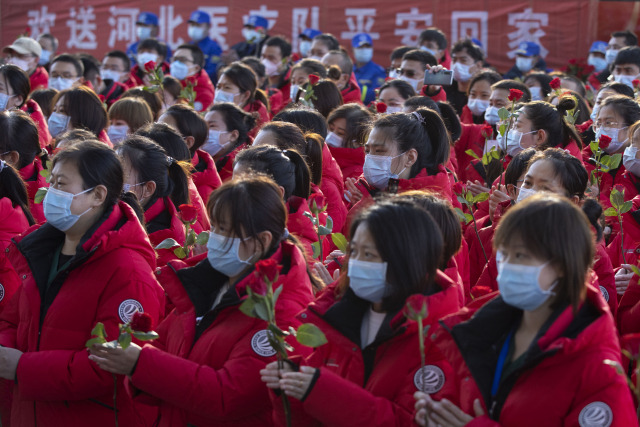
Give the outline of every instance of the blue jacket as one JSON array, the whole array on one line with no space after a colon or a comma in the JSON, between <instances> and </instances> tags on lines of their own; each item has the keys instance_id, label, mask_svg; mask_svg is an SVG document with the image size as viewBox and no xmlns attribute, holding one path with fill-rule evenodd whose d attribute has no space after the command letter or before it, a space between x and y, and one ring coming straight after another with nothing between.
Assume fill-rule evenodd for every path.
<instances>
[{"instance_id":1,"label":"blue jacket","mask_svg":"<svg viewBox=\"0 0 640 427\"><path fill-rule=\"evenodd\" d=\"M197 44L199 48L203 51L205 60L205 64L204 68L206 72L209 76L211 80L215 85L217 81L217 75L216 73L218 65L220 61L220 55L222 54L222 50L218 43L214 40L207 36L199 42Z\"/></svg>"},{"instance_id":2,"label":"blue jacket","mask_svg":"<svg viewBox=\"0 0 640 427\"><path fill-rule=\"evenodd\" d=\"M127 48L126 53L129 58L131 62L131 69L137 64L137 50L140 39L131 44ZM170 60L172 53L170 46L161 40L157 40L164 43L167 47L167 54L165 60L166 62L170 62Z\"/></svg>"},{"instance_id":3,"label":"blue jacket","mask_svg":"<svg viewBox=\"0 0 640 427\"><path fill-rule=\"evenodd\" d=\"M366 89L366 95L363 101L364 105L367 105L376 99L375 90L384 84L386 76L387 78L385 69L372 61L370 61L362 67L358 68L354 64L354 73L363 94Z\"/></svg>"}]
</instances>

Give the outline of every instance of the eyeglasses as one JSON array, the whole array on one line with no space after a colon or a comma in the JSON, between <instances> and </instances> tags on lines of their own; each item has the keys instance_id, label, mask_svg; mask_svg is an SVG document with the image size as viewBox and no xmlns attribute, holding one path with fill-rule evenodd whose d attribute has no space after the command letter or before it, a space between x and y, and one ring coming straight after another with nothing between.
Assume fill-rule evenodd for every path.
<instances>
[{"instance_id":1,"label":"eyeglasses","mask_svg":"<svg viewBox=\"0 0 640 427\"><path fill-rule=\"evenodd\" d=\"M617 128L621 125L617 122L608 120L603 121L605 122L598 121L593 124L593 126L594 130L595 130L602 127L607 128Z\"/></svg>"},{"instance_id":2,"label":"eyeglasses","mask_svg":"<svg viewBox=\"0 0 640 427\"><path fill-rule=\"evenodd\" d=\"M172 62L176 62L176 61L184 63L193 63L194 61L188 58L184 57L173 57L172 60Z\"/></svg>"}]
</instances>

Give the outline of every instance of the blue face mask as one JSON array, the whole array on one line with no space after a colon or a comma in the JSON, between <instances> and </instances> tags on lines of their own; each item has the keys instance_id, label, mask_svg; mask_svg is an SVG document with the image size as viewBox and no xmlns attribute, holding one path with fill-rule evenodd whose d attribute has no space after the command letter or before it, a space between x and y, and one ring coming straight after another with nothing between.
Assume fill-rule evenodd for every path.
<instances>
[{"instance_id":1,"label":"blue face mask","mask_svg":"<svg viewBox=\"0 0 640 427\"><path fill-rule=\"evenodd\" d=\"M220 90L216 90L215 93L214 100L214 104L217 104L225 102L234 103L235 96L239 94L235 94L228 92Z\"/></svg>"},{"instance_id":2,"label":"blue face mask","mask_svg":"<svg viewBox=\"0 0 640 427\"><path fill-rule=\"evenodd\" d=\"M38 64L43 66L47 64L51 58L51 52L43 49L41 52L41 53Z\"/></svg>"},{"instance_id":3,"label":"blue face mask","mask_svg":"<svg viewBox=\"0 0 640 427\"><path fill-rule=\"evenodd\" d=\"M391 169L393 159L401 156L405 153L402 153L394 157L378 155L366 154L365 158L365 162L363 166L363 174L367 182L374 187L380 190L384 190L388 185L390 179L393 178L397 179L400 174L407 168L405 167L397 174L392 174Z\"/></svg>"},{"instance_id":4,"label":"blue face mask","mask_svg":"<svg viewBox=\"0 0 640 427\"><path fill-rule=\"evenodd\" d=\"M171 63L170 70L170 74L174 77L179 80L183 80L189 76L189 67L185 64L179 61L175 61Z\"/></svg>"},{"instance_id":5,"label":"blue face mask","mask_svg":"<svg viewBox=\"0 0 640 427\"><path fill-rule=\"evenodd\" d=\"M94 187L76 194L66 192L50 187L47 191L46 195L43 201L43 208L45 217L48 223L59 230L65 232L75 224L81 216L93 208L90 208L78 216L71 213L71 205L75 197L93 190Z\"/></svg>"},{"instance_id":6,"label":"blue face mask","mask_svg":"<svg viewBox=\"0 0 640 427\"><path fill-rule=\"evenodd\" d=\"M223 236L211 231L209 237L207 244L207 257L212 267L216 270L229 277L236 276L252 263L247 260L241 260L239 254L239 247L243 240L242 238L232 238Z\"/></svg>"},{"instance_id":7,"label":"blue face mask","mask_svg":"<svg viewBox=\"0 0 640 427\"><path fill-rule=\"evenodd\" d=\"M389 288L386 282L387 263L369 262L350 259L348 265L349 286L357 296L367 301L374 303L380 302L383 298L389 294Z\"/></svg>"},{"instance_id":8,"label":"blue face mask","mask_svg":"<svg viewBox=\"0 0 640 427\"><path fill-rule=\"evenodd\" d=\"M52 136L56 137L60 134L66 129L68 125L70 120L70 116L54 112L51 115L48 120L48 128Z\"/></svg>"},{"instance_id":9,"label":"blue face mask","mask_svg":"<svg viewBox=\"0 0 640 427\"><path fill-rule=\"evenodd\" d=\"M538 266L531 266L515 264L500 261L503 257L500 251L496 257L499 271L497 279L499 290L504 301L511 306L528 311L532 311L538 308L547 301L550 296L554 294L552 291L556 284L555 282L549 290L542 290L539 283L539 277L542 270L548 263L548 262Z\"/></svg>"},{"instance_id":10,"label":"blue face mask","mask_svg":"<svg viewBox=\"0 0 640 427\"><path fill-rule=\"evenodd\" d=\"M209 130L208 138L201 148L212 156L213 156L220 152L227 143L221 144L219 135L229 133L217 130Z\"/></svg>"}]
</instances>

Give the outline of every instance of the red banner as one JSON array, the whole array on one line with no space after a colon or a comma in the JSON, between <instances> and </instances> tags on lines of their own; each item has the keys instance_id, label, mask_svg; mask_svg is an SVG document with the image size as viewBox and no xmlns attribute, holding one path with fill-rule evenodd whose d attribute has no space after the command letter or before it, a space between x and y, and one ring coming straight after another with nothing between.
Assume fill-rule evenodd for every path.
<instances>
[{"instance_id":1,"label":"red banner","mask_svg":"<svg viewBox=\"0 0 640 427\"><path fill-rule=\"evenodd\" d=\"M332 33L350 50L350 37L359 32L368 32L374 40L375 60L384 66L388 64L388 55L395 46L415 45L420 31L429 26L437 26L447 34L451 44L461 38L471 36L481 41L491 64L504 71L513 65L514 53L521 41L534 41L542 45L542 53L550 67L558 67L567 63L568 58L586 57L590 43L596 38L598 6L593 0L516 1L492 0L430 0L397 2L362 0L337 1L297 0L294 7L291 2L258 0L220 1L208 6L193 0L176 3L143 1L63 0L59 1L1 0L2 45L8 45L28 28L34 38L45 32L52 32L61 42L57 53L87 51L99 58L108 51L115 49L125 50L127 45L134 41L136 16L141 10L156 13L160 19L160 37L173 48L187 40L187 21L191 12L197 8L210 14L212 23L210 35L226 49L241 40L241 27L249 14L257 14L269 19L270 35L283 35L292 41L297 52L297 35L307 26Z\"/></svg>"}]
</instances>

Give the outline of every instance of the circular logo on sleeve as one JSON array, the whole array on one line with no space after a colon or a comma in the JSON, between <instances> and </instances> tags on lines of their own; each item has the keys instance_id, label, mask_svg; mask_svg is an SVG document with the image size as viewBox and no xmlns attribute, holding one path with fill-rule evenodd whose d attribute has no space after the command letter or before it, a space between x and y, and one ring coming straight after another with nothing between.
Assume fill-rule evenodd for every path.
<instances>
[{"instance_id":1,"label":"circular logo on sleeve","mask_svg":"<svg viewBox=\"0 0 640 427\"><path fill-rule=\"evenodd\" d=\"M414 376L414 383L417 389L426 393L429 394L435 393L441 390L445 382L445 375L440 367L433 365L427 365L422 368L417 370Z\"/></svg>"},{"instance_id":2,"label":"circular logo on sleeve","mask_svg":"<svg viewBox=\"0 0 640 427\"><path fill-rule=\"evenodd\" d=\"M4 299L5 293L5 289L3 285L1 283L0 286L0 302Z\"/></svg>"},{"instance_id":3,"label":"circular logo on sleeve","mask_svg":"<svg viewBox=\"0 0 640 427\"><path fill-rule=\"evenodd\" d=\"M608 427L612 424L613 418L613 414L611 408L606 403L597 401L589 404L583 408L579 415L579 425L582 427Z\"/></svg>"},{"instance_id":4,"label":"circular logo on sleeve","mask_svg":"<svg viewBox=\"0 0 640 427\"><path fill-rule=\"evenodd\" d=\"M268 330L262 330L255 333L251 340L251 345L253 350L259 355L265 357L270 357L276 354L276 352L270 344L268 337Z\"/></svg>"},{"instance_id":5,"label":"circular logo on sleeve","mask_svg":"<svg viewBox=\"0 0 640 427\"><path fill-rule=\"evenodd\" d=\"M124 301L119 305L118 312L119 316L123 323L128 323L132 319L133 315L137 311L141 313L145 312L141 303L134 299L128 299Z\"/></svg>"},{"instance_id":6,"label":"circular logo on sleeve","mask_svg":"<svg viewBox=\"0 0 640 427\"><path fill-rule=\"evenodd\" d=\"M608 291L604 287L600 285L599 288L605 300L605 301L609 302L609 298L610 298Z\"/></svg>"}]
</instances>

